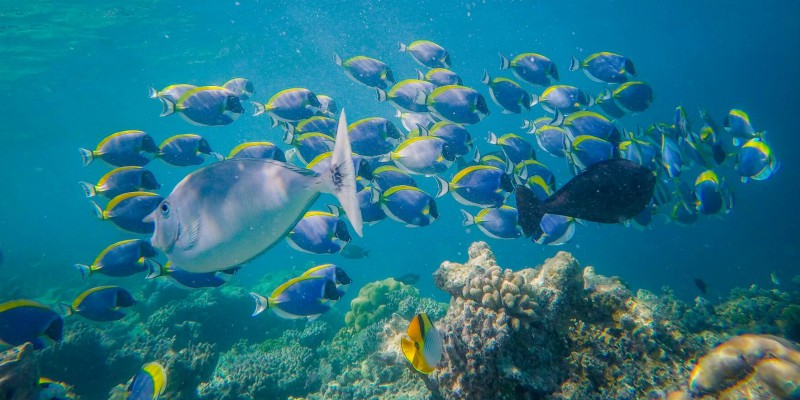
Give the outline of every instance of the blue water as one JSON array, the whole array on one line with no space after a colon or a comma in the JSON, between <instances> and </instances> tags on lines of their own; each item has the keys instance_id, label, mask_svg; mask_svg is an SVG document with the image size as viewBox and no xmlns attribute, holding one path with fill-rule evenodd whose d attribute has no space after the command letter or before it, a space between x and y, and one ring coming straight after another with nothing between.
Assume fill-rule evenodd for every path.
<instances>
[{"instance_id":1,"label":"blue water","mask_svg":"<svg viewBox=\"0 0 800 400\"><path fill-rule=\"evenodd\" d=\"M501 1L468 3L429 1L414 3L361 1L284 4L243 0L239 2L86 2L67 6L42 1L0 7L0 47L7 56L0 60L1 173L4 190L0 200L0 246L6 258L0 272L15 288L15 294L35 298L49 292L65 301L88 287L111 279L83 282L71 264L88 263L107 245L133 236L95 218L77 182L98 180L109 168L99 162L83 168L76 148L93 146L107 135L120 130L141 129L160 141L177 133L200 133L223 155L243 140L281 141L282 131L268 128L268 120L247 115L226 127L195 127L176 116L159 118L160 104L146 96L148 86L163 87L173 83L218 84L239 75L255 82L255 100L266 101L274 92L291 87L305 87L333 97L353 121L370 116L393 116L393 107L376 101L374 92L349 81L331 59L332 50L346 57L363 54L387 61L398 79L415 76L416 63L396 49L397 43L429 38L447 47L453 59L453 69L488 98L486 87L479 82L484 68L494 75L512 77L508 71L500 72L498 53L541 52L557 62L562 83L578 85L594 95L602 88L579 72L568 72L570 56L582 58L597 51L613 51L633 58L640 78L653 86L656 100L643 115L621 119L625 127L671 120L674 108L682 104L699 127L698 108L707 108L719 121L731 107L746 109L757 129L765 129L784 168L769 181L734 185L738 203L732 214L719 218L702 218L692 228L660 223L645 232L620 226L581 226L571 243L558 247L536 245L528 240L502 241L488 239L475 229L462 229L459 204L449 197L438 199L441 218L430 227L411 229L389 220L367 228L357 243L371 250L369 258L358 260L300 254L283 243L245 267L235 279L246 286L266 272L279 269L304 270L308 262L339 262L358 284L411 272L420 274L423 294L446 300L428 278L443 260L463 261L471 241L488 240L502 266L515 269L536 265L562 249L574 253L583 265L594 265L601 274L620 276L633 287L655 290L667 285L686 299L698 294L693 278L703 278L709 285L710 297L723 296L732 286L771 285L769 274L774 270L786 286L797 272L798 190L796 117L800 37L795 26L800 8L797 1L755 4L751 2L655 2L617 1L533 2ZM505 115L490 101L491 116L470 130L483 150L491 148L484 140L488 131L520 133L518 116ZM154 162L149 165L163 185L163 195L191 170ZM562 161L539 152L541 160L558 171L560 184L569 179ZM429 193L435 191L433 179L418 179ZM534 118L544 114L537 106L524 116ZM324 196L315 209L335 200ZM136 286L139 277L122 281ZM345 308L354 291L338 306Z\"/></svg>"}]
</instances>

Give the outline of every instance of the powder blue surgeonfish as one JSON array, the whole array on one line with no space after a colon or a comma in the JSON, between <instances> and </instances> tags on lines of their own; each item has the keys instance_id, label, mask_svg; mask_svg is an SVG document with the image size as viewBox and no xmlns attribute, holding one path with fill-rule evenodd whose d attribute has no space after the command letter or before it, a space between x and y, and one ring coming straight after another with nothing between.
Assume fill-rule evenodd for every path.
<instances>
[{"instance_id":1,"label":"powder blue surgeonfish","mask_svg":"<svg viewBox=\"0 0 800 400\"><path fill-rule=\"evenodd\" d=\"M340 298L344 296L352 281L351 279L343 269L334 264L323 264L311 268L302 274L301 276L309 276L322 277L335 283ZM330 300L331 306L335 304L336 300Z\"/></svg>"},{"instance_id":2,"label":"powder blue surgeonfish","mask_svg":"<svg viewBox=\"0 0 800 400\"><path fill-rule=\"evenodd\" d=\"M382 61L372 58L364 56L356 56L343 61L337 53L333 53L334 60L336 64L343 67L346 76L357 83L369 87L379 89L386 89L393 85L395 82L391 68Z\"/></svg>"},{"instance_id":3,"label":"powder blue surgeonfish","mask_svg":"<svg viewBox=\"0 0 800 400\"><path fill-rule=\"evenodd\" d=\"M417 184L413 177L406 172L392 165L384 165L373 170L373 183L375 187L383 191L395 186L403 185L416 187Z\"/></svg>"},{"instance_id":4,"label":"powder blue surgeonfish","mask_svg":"<svg viewBox=\"0 0 800 400\"><path fill-rule=\"evenodd\" d=\"M577 137L571 142L571 146L568 158L571 164L582 170L587 168L602 161L609 160L614 157L615 147L611 142L589 135L582 135Z\"/></svg>"},{"instance_id":5,"label":"powder blue surgeonfish","mask_svg":"<svg viewBox=\"0 0 800 400\"><path fill-rule=\"evenodd\" d=\"M575 218L551 214L545 214L540 223L540 227L541 235L532 239L538 244L555 245L560 245L566 243L571 240L575 232Z\"/></svg>"},{"instance_id":6,"label":"powder blue surgeonfish","mask_svg":"<svg viewBox=\"0 0 800 400\"><path fill-rule=\"evenodd\" d=\"M227 283L232 276L238 271L238 267L227 270L214 272L198 273L189 272L173 266L168 263L163 266L155 262L148 264L149 270L147 277L149 279L160 277L167 277L179 285L185 288L192 289L219 287Z\"/></svg>"},{"instance_id":7,"label":"powder blue surgeonfish","mask_svg":"<svg viewBox=\"0 0 800 400\"><path fill-rule=\"evenodd\" d=\"M245 158L268 159L284 162L286 161L285 155L282 149L281 149L271 142L248 142L237 145L234 149L233 148L227 158Z\"/></svg>"},{"instance_id":8,"label":"powder blue surgeonfish","mask_svg":"<svg viewBox=\"0 0 800 400\"><path fill-rule=\"evenodd\" d=\"M217 160L223 159L223 156L213 151L208 141L199 135L193 134L179 134L171 137L163 141L159 147L158 157L170 164L174 166L193 166L202 164L206 160L206 156L210 155Z\"/></svg>"},{"instance_id":9,"label":"powder blue surgeonfish","mask_svg":"<svg viewBox=\"0 0 800 400\"><path fill-rule=\"evenodd\" d=\"M482 82L489 87L490 95L494 102L503 108L502 114L519 114L526 110L529 110L531 106L531 95L526 91L516 82L510 79L501 77L497 77L493 79L489 76L488 71L484 70Z\"/></svg>"},{"instance_id":10,"label":"powder blue surgeonfish","mask_svg":"<svg viewBox=\"0 0 800 400\"><path fill-rule=\"evenodd\" d=\"M554 113L558 111L565 114L569 114L594 105L594 98L574 86L564 85L554 85L545 89L540 96L532 95L532 104L540 104L542 108L549 112Z\"/></svg>"},{"instance_id":11,"label":"powder blue surgeonfish","mask_svg":"<svg viewBox=\"0 0 800 400\"><path fill-rule=\"evenodd\" d=\"M462 225L466 227L473 225L477 225L480 231L491 238L498 239L515 239L522 236L522 230L518 223L518 213L516 209L509 206L504 205L497 208L487 208L483 209L474 216L462 209L461 212L464 219Z\"/></svg>"},{"instance_id":12,"label":"powder blue surgeonfish","mask_svg":"<svg viewBox=\"0 0 800 400\"><path fill-rule=\"evenodd\" d=\"M418 71L418 79L430 82L436 86L457 85L462 85L462 80L458 74L448 69L442 68L434 68L423 74L421 71Z\"/></svg>"},{"instance_id":13,"label":"powder blue surgeonfish","mask_svg":"<svg viewBox=\"0 0 800 400\"><path fill-rule=\"evenodd\" d=\"M216 126L229 125L245 112L240 99L234 92L219 86L204 86L192 89L183 94L178 101L174 103L164 100L167 109L163 112L162 116L170 115L177 112L189 123L200 126Z\"/></svg>"},{"instance_id":14,"label":"powder blue surgeonfish","mask_svg":"<svg viewBox=\"0 0 800 400\"><path fill-rule=\"evenodd\" d=\"M265 113L269 115L272 120L271 125L275 126L279 121L291 123L317 116L322 107L321 103L315 94L308 89L304 88L291 88L280 91L274 95L264 104L256 102L250 102L255 108L254 116L257 116Z\"/></svg>"},{"instance_id":15,"label":"powder blue surgeonfish","mask_svg":"<svg viewBox=\"0 0 800 400\"><path fill-rule=\"evenodd\" d=\"M42 304L31 300L20 299L10 301L0 304L0 344L11 346L18 346L27 342L33 343L34 349L43 349L48 341L57 342L62 340L63 321L57 312Z\"/></svg>"},{"instance_id":16,"label":"powder blue surgeonfish","mask_svg":"<svg viewBox=\"0 0 800 400\"><path fill-rule=\"evenodd\" d=\"M513 133L509 133L499 137L491 131L489 134L488 143L499 146L510 162L515 165L529 159L536 159L533 146L525 139Z\"/></svg>"},{"instance_id":17,"label":"powder blue surgeonfish","mask_svg":"<svg viewBox=\"0 0 800 400\"><path fill-rule=\"evenodd\" d=\"M776 172L780 169L780 164L775 157L770 146L760 138L754 138L745 143L739 150L737 155L735 167L736 171L741 177L742 181L746 183L749 179L758 180L764 180L768 179Z\"/></svg>"},{"instance_id":18,"label":"powder blue surgeonfish","mask_svg":"<svg viewBox=\"0 0 800 400\"><path fill-rule=\"evenodd\" d=\"M564 117L562 125L567 131L572 139L582 135L588 135L597 137L604 140L609 141L615 144L620 141L620 134L617 128L605 117L597 113L589 111L579 111Z\"/></svg>"},{"instance_id":19,"label":"powder blue surgeonfish","mask_svg":"<svg viewBox=\"0 0 800 400\"><path fill-rule=\"evenodd\" d=\"M111 165L116 167L129 166L143 166L150 162L158 151L158 147L151 136L142 131L136 130L127 130L114 133L105 138L99 143L94 151L82 148L79 151L82 157L84 166L89 165L96 157Z\"/></svg>"},{"instance_id":20,"label":"powder blue surgeonfish","mask_svg":"<svg viewBox=\"0 0 800 400\"><path fill-rule=\"evenodd\" d=\"M677 144L670 138L666 135L662 133L661 140L661 163L670 178L675 178L679 176L683 168L683 158Z\"/></svg>"},{"instance_id":21,"label":"powder blue surgeonfish","mask_svg":"<svg viewBox=\"0 0 800 400\"><path fill-rule=\"evenodd\" d=\"M400 111L402 112L419 113L428 112L427 107L423 100L437 87L427 81L415 79L407 79L397 83L387 92L381 89L377 89L378 102L388 101Z\"/></svg>"},{"instance_id":22,"label":"powder blue surgeonfish","mask_svg":"<svg viewBox=\"0 0 800 400\"><path fill-rule=\"evenodd\" d=\"M128 192L115 197L107 204L105 210L93 202L95 215L98 219L110 221L119 227L130 232L147 234L153 232L154 226L152 222L143 221L143 219L155 210L163 199L163 197L155 193L147 192Z\"/></svg>"},{"instance_id":23,"label":"powder blue surgeonfish","mask_svg":"<svg viewBox=\"0 0 800 400\"><path fill-rule=\"evenodd\" d=\"M373 200L379 203L384 211L388 216L396 221L406 224L407 227L419 227L429 225L439 217L438 210L434 199L429 195L417 187L407 186L400 185L390 188L382 192L373 191Z\"/></svg>"},{"instance_id":24,"label":"powder blue surgeonfish","mask_svg":"<svg viewBox=\"0 0 800 400\"><path fill-rule=\"evenodd\" d=\"M333 150L335 139L325 134L317 132L311 132L293 136L288 131L284 138L284 142L295 147L284 153L289 161L296 154L303 163L308 164L317 157Z\"/></svg>"},{"instance_id":25,"label":"powder blue surgeonfish","mask_svg":"<svg viewBox=\"0 0 800 400\"><path fill-rule=\"evenodd\" d=\"M287 240L290 246L296 250L303 252L315 254L335 254L342 250L351 240L346 224L338 215L338 210L334 208L335 213L316 211L312 211L306 212L302 219L294 226L287 236Z\"/></svg>"},{"instance_id":26,"label":"powder blue surgeonfish","mask_svg":"<svg viewBox=\"0 0 800 400\"><path fill-rule=\"evenodd\" d=\"M403 139L402 135L392 122L384 118L376 117L362 119L351 124L348 128L351 144L352 151L362 156L371 157L380 156L391 152L398 143Z\"/></svg>"},{"instance_id":27,"label":"powder blue surgeonfish","mask_svg":"<svg viewBox=\"0 0 800 400\"><path fill-rule=\"evenodd\" d=\"M139 191L157 190L161 186L156 179L155 175L150 171L141 167L135 166L129 166L125 167L119 167L102 176L96 185L86 182L79 182L86 196L90 198L97 195L101 195L109 199L128 192Z\"/></svg>"},{"instance_id":28,"label":"powder blue surgeonfish","mask_svg":"<svg viewBox=\"0 0 800 400\"><path fill-rule=\"evenodd\" d=\"M550 154L557 157L565 157L567 150L565 146L568 143L566 130L560 127L556 126L545 125L535 130L535 136L538 144L541 149Z\"/></svg>"},{"instance_id":29,"label":"powder blue surgeonfish","mask_svg":"<svg viewBox=\"0 0 800 400\"><path fill-rule=\"evenodd\" d=\"M362 221L356 194L355 175L344 109L340 117L330 168L322 173L318 173L274 160L252 159L230 159L209 165L190 174L181 181L167 198L144 221L156 224L151 243L167 256L172 265L190 272L209 272L229 269L251 260L269 249L287 235L322 192L335 194L356 233L361 236Z\"/></svg>"},{"instance_id":30,"label":"powder blue surgeonfish","mask_svg":"<svg viewBox=\"0 0 800 400\"><path fill-rule=\"evenodd\" d=\"M254 84L249 80L245 78L234 78L222 84L222 87L234 93L242 101L248 100L252 96L254 92Z\"/></svg>"},{"instance_id":31,"label":"powder blue surgeonfish","mask_svg":"<svg viewBox=\"0 0 800 400\"><path fill-rule=\"evenodd\" d=\"M697 211L705 215L717 214L721 211L728 211L732 206L732 195L726 186L724 181L721 181L715 172L711 170L706 170L699 175L695 182L695 191L696 202L695 204Z\"/></svg>"},{"instance_id":32,"label":"powder blue surgeonfish","mask_svg":"<svg viewBox=\"0 0 800 400\"><path fill-rule=\"evenodd\" d=\"M411 43L407 46L402 43L398 43L398 51L409 53L416 62L421 65L428 68L450 68L451 64L450 56L446 49L434 42L426 40L419 40Z\"/></svg>"},{"instance_id":33,"label":"powder blue surgeonfish","mask_svg":"<svg viewBox=\"0 0 800 400\"><path fill-rule=\"evenodd\" d=\"M165 391L167 384L167 373L165 368L158 362L151 362L144 365L137 375L133 377L126 388L127 400L157 400Z\"/></svg>"},{"instance_id":34,"label":"powder blue surgeonfish","mask_svg":"<svg viewBox=\"0 0 800 400\"><path fill-rule=\"evenodd\" d=\"M427 136L433 136L445 140L450 151L456 156L465 156L470 150L472 146L472 138L470 133L463 125L444 121L440 121L435 124L426 131L424 127L420 127L422 131L420 135Z\"/></svg>"},{"instance_id":35,"label":"powder blue surgeonfish","mask_svg":"<svg viewBox=\"0 0 800 400\"><path fill-rule=\"evenodd\" d=\"M628 159L654 171L657 165L659 154L659 148L654 144L634 138L621 142L618 147L621 157Z\"/></svg>"},{"instance_id":36,"label":"powder blue surgeonfish","mask_svg":"<svg viewBox=\"0 0 800 400\"><path fill-rule=\"evenodd\" d=\"M382 161L394 161L397 166L405 171L413 174L428 175L433 175L441 173L447 170L452 164L455 159L456 155L451 152L445 140L432 136L419 136L407 139L398 145L396 149L388 154Z\"/></svg>"},{"instance_id":37,"label":"powder blue surgeonfish","mask_svg":"<svg viewBox=\"0 0 800 400\"><path fill-rule=\"evenodd\" d=\"M117 277L121 277L133 275L137 273L148 271L148 264L152 263L151 258L156 257L157 253L148 241L140 239L131 239L115 243L105 248L96 258L91 265L76 264L75 266L81 273L84 279L96 273L108 276Z\"/></svg>"},{"instance_id":38,"label":"powder blue surgeonfish","mask_svg":"<svg viewBox=\"0 0 800 400\"><path fill-rule=\"evenodd\" d=\"M615 100L618 107L625 112L632 113L639 113L644 111L649 108L653 100L653 92L651 86L645 82L635 81L631 81L622 84L612 92L611 97ZM604 98L609 96L603 95Z\"/></svg>"},{"instance_id":39,"label":"powder blue surgeonfish","mask_svg":"<svg viewBox=\"0 0 800 400\"><path fill-rule=\"evenodd\" d=\"M624 83L628 81L628 77L637 75L632 60L618 54L607 52L601 52L590 55L581 62L573 56L569 71L576 71L581 69L585 72L586 76L595 81L606 83Z\"/></svg>"},{"instance_id":40,"label":"powder blue surgeonfish","mask_svg":"<svg viewBox=\"0 0 800 400\"><path fill-rule=\"evenodd\" d=\"M126 314L118 308L130 307L136 304L136 302L132 295L126 290L118 286L100 286L89 289L78 295L71 305L64 305L67 315L77 314L85 318L98 322L113 321L123 318Z\"/></svg>"},{"instance_id":41,"label":"powder blue surgeonfish","mask_svg":"<svg viewBox=\"0 0 800 400\"><path fill-rule=\"evenodd\" d=\"M311 321L330 310L335 302L342 297L335 281L325 276L305 275L290 280L274 290L269 299L256 293L250 293L257 305L253 317L268 309L273 310L278 316L288 319L306 318Z\"/></svg>"},{"instance_id":42,"label":"powder blue surgeonfish","mask_svg":"<svg viewBox=\"0 0 800 400\"><path fill-rule=\"evenodd\" d=\"M425 100L425 104L427 104L427 110L439 119L463 125L469 125L478 123L490 113L485 99L480 93L473 89L468 87L456 85L448 85L439 87L432 91Z\"/></svg>"},{"instance_id":43,"label":"powder blue surgeonfish","mask_svg":"<svg viewBox=\"0 0 800 400\"><path fill-rule=\"evenodd\" d=\"M458 172L450 183L435 175L439 188L436 198L441 197L450 192L458 202L465 205L483 207L498 207L502 206L509 194L513 192L514 186L510 178L504 171L492 166L480 165L469 166Z\"/></svg>"},{"instance_id":44,"label":"powder blue surgeonfish","mask_svg":"<svg viewBox=\"0 0 800 400\"><path fill-rule=\"evenodd\" d=\"M357 189L358 187L357 197L359 204L363 222L370 225L375 224L386 218L386 215L378 202L373 200L373 188L366 185L362 182L363 179L359 178L357 181ZM350 244L342 249L339 253L346 257L350 250L358 246ZM398 171L403 172L394 167L388 166L394 168Z\"/></svg>"},{"instance_id":45,"label":"powder blue surgeonfish","mask_svg":"<svg viewBox=\"0 0 800 400\"><path fill-rule=\"evenodd\" d=\"M733 144L738 147L746 140L761 136L761 134L756 132L751 123L749 116L745 111L738 109L731 109L726 117L723 124L725 129L733 138Z\"/></svg>"},{"instance_id":46,"label":"powder blue surgeonfish","mask_svg":"<svg viewBox=\"0 0 800 400\"><path fill-rule=\"evenodd\" d=\"M516 56L510 61L501 54L501 70L505 70L511 68L515 76L532 84L547 87L551 85L552 81L558 81L559 77L557 69L554 63L548 58L542 55L534 53L521 53Z\"/></svg>"}]
</instances>

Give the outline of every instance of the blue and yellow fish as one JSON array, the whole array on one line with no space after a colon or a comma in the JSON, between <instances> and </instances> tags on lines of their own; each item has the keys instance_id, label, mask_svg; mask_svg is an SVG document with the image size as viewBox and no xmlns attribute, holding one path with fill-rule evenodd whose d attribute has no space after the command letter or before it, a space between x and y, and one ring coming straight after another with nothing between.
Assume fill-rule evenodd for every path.
<instances>
[{"instance_id":1,"label":"blue and yellow fish","mask_svg":"<svg viewBox=\"0 0 800 400\"><path fill-rule=\"evenodd\" d=\"M462 80L458 74L448 69L442 68L434 68L425 73L418 70L418 79L430 82L436 86L457 85L462 85Z\"/></svg>"},{"instance_id":2,"label":"blue and yellow fish","mask_svg":"<svg viewBox=\"0 0 800 400\"><path fill-rule=\"evenodd\" d=\"M113 321L123 318L126 314L118 309L133 306L136 302L132 295L125 289L118 286L100 286L89 289L78 295L71 305L64 304L66 315L77 314L85 318L98 322Z\"/></svg>"},{"instance_id":3,"label":"blue and yellow fish","mask_svg":"<svg viewBox=\"0 0 800 400\"><path fill-rule=\"evenodd\" d=\"M394 166L388 165L384 165L373 170L373 185L380 190L385 191L392 187L401 185L417 187L418 185L412 176L406 172Z\"/></svg>"},{"instance_id":4,"label":"blue and yellow fish","mask_svg":"<svg viewBox=\"0 0 800 400\"><path fill-rule=\"evenodd\" d=\"M532 84L547 87L551 85L553 81L559 81L559 76L556 66L548 57L535 53L521 53L509 61L506 57L501 54L501 70L512 69L513 74L519 78Z\"/></svg>"},{"instance_id":5,"label":"blue and yellow fish","mask_svg":"<svg viewBox=\"0 0 800 400\"><path fill-rule=\"evenodd\" d=\"M271 142L246 142L240 144L233 148L227 158L244 158L269 159L284 162L286 162L285 154L282 149L281 149Z\"/></svg>"},{"instance_id":6,"label":"blue and yellow fish","mask_svg":"<svg viewBox=\"0 0 800 400\"><path fill-rule=\"evenodd\" d=\"M530 159L536 159L534 148L527 140L513 133L508 133L499 137L491 131L489 134L488 143L499 146L509 161L515 165Z\"/></svg>"},{"instance_id":7,"label":"blue and yellow fish","mask_svg":"<svg viewBox=\"0 0 800 400\"><path fill-rule=\"evenodd\" d=\"M403 140L403 136L400 131L396 128L392 122L384 118L376 117L362 119L351 124L348 128L352 151L357 154L364 156L371 157L381 156L390 152Z\"/></svg>"},{"instance_id":8,"label":"blue and yellow fish","mask_svg":"<svg viewBox=\"0 0 800 400\"><path fill-rule=\"evenodd\" d=\"M117 167L101 177L96 185L86 182L79 182L87 198L89 198L99 195L111 199L117 196L128 192L157 190L161 186L152 172L141 167L135 166Z\"/></svg>"},{"instance_id":9,"label":"blue and yellow fish","mask_svg":"<svg viewBox=\"0 0 800 400\"><path fill-rule=\"evenodd\" d=\"M148 264L152 262L150 258L156 257L157 253L147 240L137 239L131 239L115 243L105 248L96 258L91 265L76 264L75 266L81 273L84 279L96 273L114 277L121 277L133 275L137 273L148 271Z\"/></svg>"},{"instance_id":10,"label":"blue and yellow fish","mask_svg":"<svg viewBox=\"0 0 800 400\"><path fill-rule=\"evenodd\" d=\"M184 93L174 104L164 99L163 103L168 107L161 113L163 117L177 112L189 123L200 126L221 126L230 124L245 112L240 99L234 92L219 86L203 86L194 88Z\"/></svg>"},{"instance_id":11,"label":"blue and yellow fish","mask_svg":"<svg viewBox=\"0 0 800 400\"><path fill-rule=\"evenodd\" d=\"M441 173L447 170L455 160L456 156L450 149L446 141L437 137L431 136L419 136L407 139L398 145L396 149L388 154L382 161L394 161L397 166L407 172L412 174L427 175L433 175Z\"/></svg>"},{"instance_id":12,"label":"blue and yellow fish","mask_svg":"<svg viewBox=\"0 0 800 400\"><path fill-rule=\"evenodd\" d=\"M28 342L32 343L35 349L43 349L48 341L57 342L62 341L63 321L60 315L49 307L31 300L20 299L10 301L0 304L0 344L11 346L18 346Z\"/></svg>"},{"instance_id":13,"label":"blue and yellow fish","mask_svg":"<svg viewBox=\"0 0 800 400\"><path fill-rule=\"evenodd\" d=\"M466 227L473 225L477 225L480 231L491 238L498 239L516 239L522 236L522 230L518 223L518 213L516 209L506 205L496 208L485 208L480 211L474 216L462 209L461 212L464 219L462 225Z\"/></svg>"},{"instance_id":14,"label":"blue and yellow fish","mask_svg":"<svg viewBox=\"0 0 800 400\"><path fill-rule=\"evenodd\" d=\"M422 190L416 187L400 185L392 187L382 192L373 191L373 201L379 203L387 216L399 222L406 224L407 227L419 227L426 226L438 219L439 215L435 200L429 195Z\"/></svg>"},{"instance_id":15,"label":"blue and yellow fish","mask_svg":"<svg viewBox=\"0 0 800 400\"><path fill-rule=\"evenodd\" d=\"M157 362L151 362L144 365L137 375L133 377L126 388L127 400L157 400L165 392L167 384L167 372L163 365Z\"/></svg>"},{"instance_id":16,"label":"blue and yellow fish","mask_svg":"<svg viewBox=\"0 0 800 400\"><path fill-rule=\"evenodd\" d=\"M376 89L379 102L388 101L401 112L419 113L428 112L427 106L423 100L435 90L436 86L427 81L415 79L408 79L395 83L388 92L381 89Z\"/></svg>"},{"instance_id":17,"label":"blue and yellow fish","mask_svg":"<svg viewBox=\"0 0 800 400\"><path fill-rule=\"evenodd\" d=\"M224 83L222 87L234 93L242 101L246 101L253 95L255 91L255 87L252 81L248 79L244 78L232 78Z\"/></svg>"},{"instance_id":18,"label":"blue and yellow fish","mask_svg":"<svg viewBox=\"0 0 800 400\"><path fill-rule=\"evenodd\" d=\"M442 197L448 192L452 194L454 199L460 203L466 205L482 207L500 207L514 190L514 186L510 178L504 171L492 166L480 165L473 165L465 168L458 172L450 183L435 175L439 189L436 197Z\"/></svg>"},{"instance_id":19,"label":"blue and yellow fish","mask_svg":"<svg viewBox=\"0 0 800 400\"><path fill-rule=\"evenodd\" d=\"M392 86L395 82L391 68L382 61L372 58L364 56L355 56L344 61L337 53L333 53L334 61L337 65L342 66L346 76L355 82L364 86L377 89L386 89Z\"/></svg>"},{"instance_id":20,"label":"blue and yellow fish","mask_svg":"<svg viewBox=\"0 0 800 400\"><path fill-rule=\"evenodd\" d=\"M114 198L107 204L105 209L100 208L100 206L93 202L96 217L101 220L109 220L117 226L125 230L136 233L148 234L153 232L154 226L152 222L144 222L144 218L153 212L163 200L163 197L155 193L147 192L128 192L120 195Z\"/></svg>"},{"instance_id":21,"label":"blue and yellow fish","mask_svg":"<svg viewBox=\"0 0 800 400\"><path fill-rule=\"evenodd\" d=\"M540 96L532 95L531 105L540 104L542 108L551 113L555 113L559 111L564 114L569 114L590 107L594 105L594 98L588 95L580 89L576 87L567 85L554 85L545 89Z\"/></svg>"},{"instance_id":22,"label":"blue and yellow fish","mask_svg":"<svg viewBox=\"0 0 800 400\"><path fill-rule=\"evenodd\" d=\"M164 140L159 147L159 152L157 156L169 164L175 166L193 166L202 164L206 160L206 156L211 156L217 160L222 160L224 157L218 153L214 152L206 139L199 135L193 134L181 134L170 137Z\"/></svg>"},{"instance_id":23,"label":"blue and yellow fish","mask_svg":"<svg viewBox=\"0 0 800 400\"><path fill-rule=\"evenodd\" d=\"M93 151L83 148L79 149L83 161L83 165L87 167L96 157L115 167L132 166L143 166L150 162L159 151L158 147L151 136L142 131L136 130L127 130L114 133L103 139Z\"/></svg>"},{"instance_id":24,"label":"blue and yellow fish","mask_svg":"<svg viewBox=\"0 0 800 400\"><path fill-rule=\"evenodd\" d=\"M484 70L482 82L489 87L490 96L496 104L503 108L502 114L519 114L526 110L530 110L531 104L531 97L529 93L523 89L521 85L510 79L501 77L497 77L493 79L489 76L488 71Z\"/></svg>"},{"instance_id":25,"label":"blue and yellow fish","mask_svg":"<svg viewBox=\"0 0 800 400\"><path fill-rule=\"evenodd\" d=\"M411 43L407 46L402 43L398 43L398 51L409 53L416 62L421 65L428 68L450 68L451 64L451 59L447 50L437 43L427 40L418 40Z\"/></svg>"},{"instance_id":26,"label":"blue and yellow fish","mask_svg":"<svg viewBox=\"0 0 800 400\"><path fill-rule=\"evenodd\" d=\"M427 106L427 110L436 117L443 120L464 125L471 125L479 122L489 115L489 110L485 99L480 93L473 89L468 87L456 85L448 85L435 88L425 99L424 102Z\"/></svg>"},{"instance_id":27,"label":"blue and yellow fish","mask_svg":"<svg viewBox=\"0 0 800 400\"><path fill-rule=\"evenodd\" d=\"M268 114L271 119L271 125L275 126L279 121L293 123L316 116L323 106L314 92L306 88L290 88L278 92L274 95L265 103L251 102L255 109L254 115Z\"/></svg>"},{"instance_id":28,"label":"blue and yellow fish","mask_svg":"<svg viewBox=\"0 0 800 400\"><path fill-rule=\"evenodd\" d=\"M575 71L582 69L587 77L595 81L605 83L623 83L627 82L629 76L636 76L636 71L632 61L626 57L621 55L609 52L601 52L590 55L581 62L573 56L569 71Z\"/></svg>"},{"instance_id":29,"label":"blue and yellow fish","mask_svg":"<svg viewBox=\"0 0 800 400\"><path fill-rule=\"evenodd\" d=\"M290 246L296 250L303 252L315 254L334 254L339 252L351 241L351 237L345 223L338 215L338 210L334 209L335 213L316 211L309 211L301 218L288 234L286 238Z\"/></svg>"},{"instance_id":30,"label":"blue and yellow fish","mask_svg":"<svg viewBox=\"0 0 800 400\"><path fill-rule=\"evenodd\" d=\"M253 316L257 315L268 309L273 310L278 316L288 319L306 318L311 322L332 308L334 302L340 299L340 294L335 281L323 276L302 276L292 279L275 289L268 299L254 292L250 293L257 304Z\"/></svg>"},{"instance_id":31,"label":"blue and yellow fish","mask_svg":"<svg viewBox=\"0 0 800 400\"><path fill-rule=\"evenodd\" d=\"M537 244L554 245L561 245L566 243L573 238L575 231L575 219L571 217L551 214L544 214L539 225L541 234L533 239Z\"/></svg>"},{"instance_id":32,"label":"blue and yellow fish","mask_svg":"<svg viewBox=\"0 0 800 400\"><path fill-rule=\"evenodd\" d=\"M768 179L780 169L780 164L777 160L771 148L765 141L760 138L753 138L746 142L739 150L736 159L735 170L741 176L742 182L746 182L750 179L757 180L764 180Z\"/></svg>"}]
</instances>

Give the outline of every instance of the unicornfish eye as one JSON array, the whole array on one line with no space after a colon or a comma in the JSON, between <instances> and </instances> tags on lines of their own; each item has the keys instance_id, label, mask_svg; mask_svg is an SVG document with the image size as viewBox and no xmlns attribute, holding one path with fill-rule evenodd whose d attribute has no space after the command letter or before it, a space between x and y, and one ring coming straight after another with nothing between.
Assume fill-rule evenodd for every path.
<instances>
[{"instance_id":1,"label":"unicornfish eye","mask_svg":"<svg viewBox=\"0 0 800 400\"><path fill-rule=\"evenodd\" d=\"M166 202L165 202L161 204L160 209L161 212L163 216L168 216L170 207L169 208L169 204Z\"/></svg>"}]
</instances>

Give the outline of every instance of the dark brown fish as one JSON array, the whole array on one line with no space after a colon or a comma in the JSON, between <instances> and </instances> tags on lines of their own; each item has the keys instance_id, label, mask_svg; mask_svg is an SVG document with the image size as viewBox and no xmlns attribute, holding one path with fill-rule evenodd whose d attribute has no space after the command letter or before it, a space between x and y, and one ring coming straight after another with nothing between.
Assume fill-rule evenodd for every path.
<instances>
[{"instance_id":1,"label":"dark brown fish","mask_svg":"<svg viewBox=\"0 0 800 400\"><path fill-rule=\"evenodd\" d=\"M704 296L706 294L706 290L707 288L706 284L703 280L698 278L694 280L695 284L697 287L701 292Z\"/></svg>"},{"instance_id":2,"label":"dark brown fish","mask_svg":"<svg viewBox=\"0 0 800 400\"><path fill-rule=\"evenodd\" d=\"M540 223L544 214L556 214L601 223L619 223L632 218L640 213L653 198L656 181L656 177L652 171L632 161L624 159L614 159L594 164L573 178L543 202L537 198L531 190L523 186L517 186L516 199L519 215L518 220L526 236L541 233Z\"/></svg>"}]
</instances>

